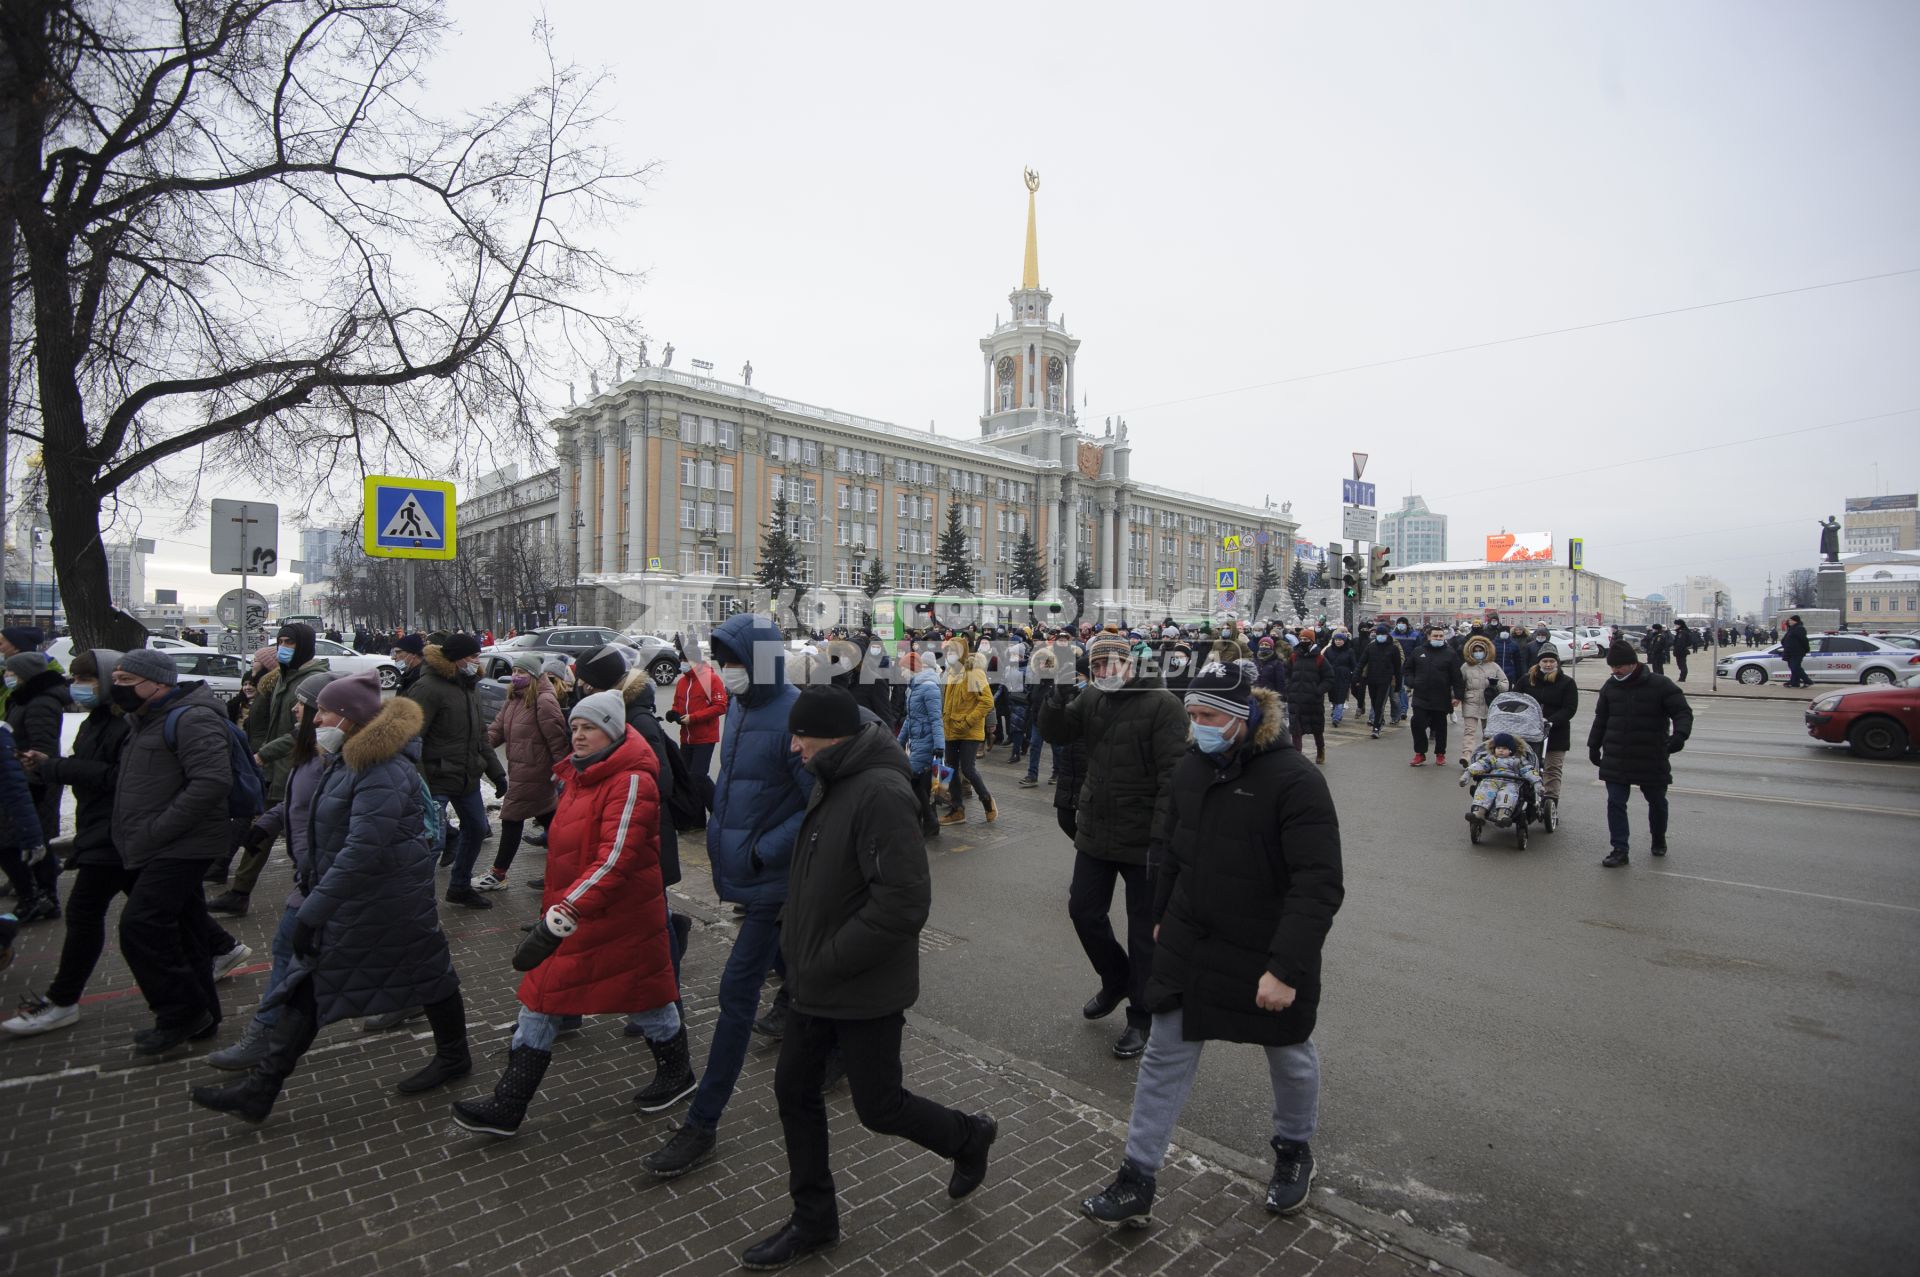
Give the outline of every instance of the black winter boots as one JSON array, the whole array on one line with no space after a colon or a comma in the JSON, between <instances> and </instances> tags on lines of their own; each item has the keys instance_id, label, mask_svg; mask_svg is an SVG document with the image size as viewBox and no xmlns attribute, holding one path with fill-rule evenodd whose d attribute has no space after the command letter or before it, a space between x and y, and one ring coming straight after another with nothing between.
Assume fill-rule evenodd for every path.
<instances>
[{"instance_id":1,"label":"black winter boots","mask_svg":"<svg viewBox=\"0 0 1920 1277\"><path fill-rule=\"evenodd\" d=\"M424 1008L434 1035L436 1052L425 1067L400 1081L396 1088L399 1094L419 1094L437 1088L472 1072L472 1063L467 1042L467 1030L463 999L457 991L449 997Z\"/></svg>"},{"instance_id":2,"label":"black winter boots","mask_svg":"<svg viewBox=\"0 0 1920 1277\"><path fill-rule=\"evenodd\" d=\"M511 1048L507 1065L491 1095L479 1099L458 1101L452 1107L454 1120L462 1129L502 1137L513 1136L524 1119L528 1107L551 1061L551 1052L524 1046Z\"/></svg>"},{"instance_id":3,"label":"black winter boots","mask_svg":"<svg viewBox=\"0 0 1920 1277\"><path fill-rule=\"evenodd\" d=\"M1151 1209L1156 1189L1155 1177L1138 1170L1131 1161L1124 1161L1115 1181L1099 1194L1082 1202L1082 1214L1108 1227L1145 1228L1151 1224Z\"/></svg>"},{"instance_id":4,"label":"black winter boots","mask_svg":"<svg viewBox=\"0 0 1920 1277\"><path fill-rule=\"evenodd\" d=\"M659 1112L670 1107L693 1092L697 1086L697 1078L691 1068L688 1036L684 1022L673 1039L660 1044L648 1039L648 1046L656 1065L655 1075L647 1085L633 1096L633 1102L643 1114Z\"/></svg>"}]
</instances>

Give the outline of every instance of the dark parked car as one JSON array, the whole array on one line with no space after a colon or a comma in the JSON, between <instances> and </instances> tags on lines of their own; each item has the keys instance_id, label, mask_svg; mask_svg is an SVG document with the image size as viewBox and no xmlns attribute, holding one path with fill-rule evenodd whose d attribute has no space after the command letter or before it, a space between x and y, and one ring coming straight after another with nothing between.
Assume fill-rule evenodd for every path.
<instances>
[{"instance_id":1,"label":"dark parked car","mask_svg":"<svg viewBox=\"0 0 1920 1277\"><path fill-rule=\"evenodd\" d=\"M534 652L563 658L572 663L588 657L610 643L620 643L638 652L636 663L645 667L657 685L668 686L678 677L681 659L670 640L651 635L625 635L604 627L556 626L529 631L483 650L484 675L490 678L505 677L512 655L523 652Z\"/></svg>"}]
</instances>

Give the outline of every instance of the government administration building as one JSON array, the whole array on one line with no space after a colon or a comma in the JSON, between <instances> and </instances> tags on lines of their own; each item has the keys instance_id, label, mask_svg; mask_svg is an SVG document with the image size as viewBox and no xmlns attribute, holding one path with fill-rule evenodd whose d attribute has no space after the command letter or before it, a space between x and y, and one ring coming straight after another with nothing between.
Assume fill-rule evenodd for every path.
<instances>
[{"instance_id":1,"label":"government administration building","mask_svg":"<svg viewBox=\"0 0 1920 1277\"><path fill-rule=\"evenodd\" d=\"M702 628L736 611L765 609L767 594L753 583L756 557L776 499L784 495L820 627L856 621L867 604L859 588L870 560L879 559L897 593L931 593L936 575L935 549L951 504L959 504L978 570L980 595L1010 596L1015 542L1030 531L1047 567L1047 597L1058 598L1084 562L1098 584L1087 601L1108 616L1203 615L1221 608L1216 568L1237 567L1247 587L1263 546L1285 579L1297 525L1278 511L1138 482L1125 421L1092 434L1075 415L1077 340L1049 315L1053 295L1040 286L1033 197L1030 191L1023 282L1011 295L1012 316L980 341L983 393L979 440L963 440L780 398L745 384L647 363L554 421L557 468L479 492L459 504L461 547L488 554L509 537L549 559L570 623L651 629ZM1286 596L1276 588L1262 610L1274 611ZM1241 536L1242 552L1228 553L1223 540Z\"/></svg>"}]
</instances>

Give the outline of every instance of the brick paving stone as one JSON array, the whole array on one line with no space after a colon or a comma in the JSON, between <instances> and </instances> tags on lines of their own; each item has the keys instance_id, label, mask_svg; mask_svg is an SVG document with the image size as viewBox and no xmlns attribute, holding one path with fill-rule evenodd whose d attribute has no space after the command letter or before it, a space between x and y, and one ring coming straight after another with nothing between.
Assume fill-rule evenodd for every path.
<instances>
[{"instance_id":1,"label":"brick paving stone","mask_svg":"<svg viewBox=\"0 0 1920 1277\"><path fill-rule=\"evenodd\" d=\"M256 1128L191 1106L188 1085L232 1079L201 1063L205 1050L237 1038L264 985L264 961L220 985L226 1017L219 1040L178 1061L134 1064L127 1037L151 1019L111 945L72 1031L0 1045L0 1244L8 1273L266 1277L331 1272L407 1277L634 1273L657 1277L735 1273L740 1252L788 1218L787 1169L771 1087L778 1048L754 1042L710 1163L674 1182L654 1181L639 1160L667 1139L686 1111L640 1116L628 1100L652 1070L645 1044L620 1033L620 1016L592 1017L583 1033L565 1038L519 1136L503 1142L456 1130L447 1105L492 1089L517 1007L508 961L539 901L533 891L498 895L494 912L443 917L464 984L476 1068L471 1076L426 1097L398 1097L391 1087L432 1051L424 1026L372 1036L347 1023L326 1028L266 1123ZM909 1087L939 1103L995 1114L1001 1129L987 1183L963 1203L945 1197L948 1165L917 1147L863 1131L844 1086L826 1096L844 1242L809 1271L858 1275L1116 1274L1414 1277L1427 1264L1317 1214L1279 1221L1260 1210L1261 1183L1176 1149L1163 1174L1154 1230L1116 1235L1078 1216L1078 1200L1103 1186L1117 1161L1122 1113L1097 1114L1023 1073L1019 1061L981 1061L927 1026L937 1007L911 1012L902 1054ZM712 1039L717 981L732 931L729 915L706 898L698 847L684 848L697 927L686 965L688 1022L697 1065ZM43 987L58 957L58 926L30 928L11 974L27 987ZM978 822L941 840L934 854L970 854L1013 835ZM263 957L278 908L263 908L229 926ZM258 899L277 902L288 873L284 860L269 867Z\"/></svg>"}]
</instances>

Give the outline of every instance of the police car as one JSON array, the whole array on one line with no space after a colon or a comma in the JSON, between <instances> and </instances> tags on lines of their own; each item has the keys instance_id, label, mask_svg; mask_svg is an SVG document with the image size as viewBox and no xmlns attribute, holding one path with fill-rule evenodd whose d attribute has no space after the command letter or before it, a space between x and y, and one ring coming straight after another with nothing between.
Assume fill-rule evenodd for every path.
<instances>
[{"instance_id":1,"label":"police car","mask_svg":"<svg viewBox=\"0 0 1920 1277\"><path fill-rule=\"evenodd\" d=\"M1812 681L1893 685L1920 671L1920 652L1877 637L1847 634L1824 634L1809 636L1810 650L1801 666ZM1763 651L1750 651L1722 657L1717 664L1717 674L1751 687L1786 681L1790 673L1780 645Z\"/></svg>"}]
</instances>

